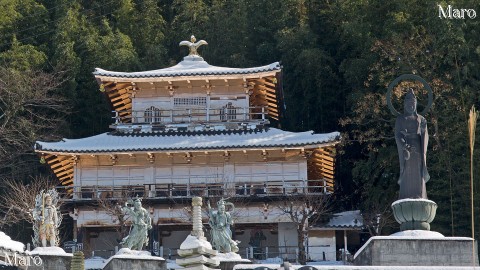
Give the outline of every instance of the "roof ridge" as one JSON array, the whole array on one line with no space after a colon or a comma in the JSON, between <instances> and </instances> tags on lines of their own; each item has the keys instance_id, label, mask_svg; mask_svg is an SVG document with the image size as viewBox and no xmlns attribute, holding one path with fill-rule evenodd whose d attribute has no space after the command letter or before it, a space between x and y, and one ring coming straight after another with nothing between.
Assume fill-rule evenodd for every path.
<instances>
[{"instance_id":1,"label":"roof ridge","mask_svg":"<svg viewBox=\"0 0 480 270\"><path fill-rule=\"evenodd\" d=\"M264 132L268 132L270 128L266 127L264 128L246 129L224 130L203 130L199 131L189 130L179 130L175 131L171 130L165 131L151 131L147 132L141 131L137 131L127 132L115 130L116 131L107 132L107 135L114 136L125 136L136 137L159 136L185 136L189 137L192 136L205 135L210 136L221 135L244 134L260 133Z\"/></svg>"}]
</instances>

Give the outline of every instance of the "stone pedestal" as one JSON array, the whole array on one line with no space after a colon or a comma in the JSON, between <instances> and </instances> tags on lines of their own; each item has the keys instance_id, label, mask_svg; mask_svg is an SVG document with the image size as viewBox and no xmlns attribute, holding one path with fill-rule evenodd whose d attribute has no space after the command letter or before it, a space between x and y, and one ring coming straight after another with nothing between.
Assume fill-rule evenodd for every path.
<instances>
[{"instance_id":1,"label":"stone pedestal","mask_svg":"<svg viewBox=\"0 0 480 270\"><path fill-rule=\"evenodd\" d=\"M219 261L210 257L217 255L217 251L213 250L209 242L203 239L199 239L195 236L189 235L186 239L181 245L179 250L177 250L178 255L182 257L182 258L176 260L177 264L185 268L185 270L218 270L214 268L219 265Z\"/></svg>"},{"instance_id":2,"label":"stone pedestal","mask_svg":"<svg viewBox=\"0 0 480 270\"><path fill-rule=\"evenodd\" d=\"M477 243L472 241L472 238L462 237L443 237L440 233L425 231L407 231L388 236L379 236L370 238L360 250L355 254L354 261L354 265L385 266L472 266L475 259L475 265L478 265L478 259L476 247ZM475 257L472 256L472 243L475 248Z\"/></svg>"},{"instance_id":3,"label":"stone pedestal","mask_svg":"<svg viewBox=\"0 0 480 270\"><path fill-rule=\"evenodd\" d=\"M212 258L217 260L220 262L219 267L222 270L233 270L234 266L238 264L251 264L251 261L247 259L242 259L240 255L236 253L232 252L230 253L219 253L214 257Z\"/></svg>"},{"instance_id":4,"label":"stone pedestal","mask_svg":"<svg viewBox=\"0 0 480 270\"><path fill-rule=\"evenodd\" d=\"M160 257L151 256L149 251L141 251L131 250L127 248L122 248L113 256L107 261L103 269L106 270L127 269L132 270L152 270L157 269L162 270L166 270L166 262L164 258Z\"/></svg>"},{"instance_id":5,"label":"stone pedestal","mask_svg":"<svg viewBox=\"0 0 480 270\"><path fill-rule=\"evenodd\" d=\"M30 270L70 270L73 254L67 253L60 247L37 247L28 254L32 257L36 257L37 256L41 258L42 262L40 265L33 265L28 268Z\"/></svg>"},{"instance_id":6,"label":"stone pedestal","mask_svg":"<svg viewBox=\"0 0 480 270\"><path fill-rule=\"evenodd\" d=\"M220 261L219 268L222 270L233 270L234 266L240 264L251 264L251 261L246 262L244 261Z\"/></svg>"},{"instance_id":7,"label":"stone pedestal","mask_svg":"<svg viewBox=\"0 0 480 270\"><path fill-rule=\"evenodd\" d=\"M211 245L204 236L202 225L202 216L201 211L202 201L202 197L194 197L192 200L192 210L193 228L191 233L182 243L177 252L182 258L176 260L177 264L185 268L185 270L219 270L213 268L219 265L219 261L210 257L217 255L217 251L212 249Z\"/></svg>"}]
</instances>

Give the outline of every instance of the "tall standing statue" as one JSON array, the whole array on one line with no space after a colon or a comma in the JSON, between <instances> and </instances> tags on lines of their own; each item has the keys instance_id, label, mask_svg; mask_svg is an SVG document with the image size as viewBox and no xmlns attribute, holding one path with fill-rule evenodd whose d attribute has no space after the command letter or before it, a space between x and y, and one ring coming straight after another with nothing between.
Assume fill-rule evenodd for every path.
<instances>
[{"instance_id":1,"label":"tall standing statue","mask_svg":"<svg viewBox=\"0 0 480 270\"><path fill-rule=\"evenodd\" d=\"M394 133L398 154L400 166L400 170L398 182L400 186L399 199L395 201L391 205L395 219L400 225L400 230L404 231L413 230L430 230L430 224L436 215L437 203L427 199L426 184L430 178L427 168L426 162L428 142L429 137L428 134L427 123L422 114L425 115L433 104L433 94L432 90L426 81L418 75L410 74L403 74L390 83L387 94L387 104L391 112L396 116L395 129ZM428 104L421 113L417 113L417 99L412 89L408 89L404 99L404 112L400 113L396 111L391 102L391 96L393 88L402 80L411 80L421 82L428 91Z\"/></svg>"},{"instance_id":2,"label":"tall standing statue","mask_svg":"<svg viewBox=\"0 0 480 270\"><path fill-rule=\"evenodd\" d=\"M226 205L230 205L233 212L234 206L232 203L227 202L222 198L217 204L217 211L214 211L211 207L209 201L207 205L209 213L209 224L211 228L211 242L214 248L218 251L223 253L238 252L237 241L232 240L232 233L230 228L233 224L232 218L229 212L226 211Z\"/></svg>"},{"instance_id":3,"label":"tall standing statue","mask_svg":"<svg viewBox=\"0 0 480 270\"><path fill-rule=\"evenodd\" d=\"M151 220L148 211L144 208L142 206L140 198L137 198L133 201L129 200L122 209L123 212L130 215L132 219L132 226L129 235L122 239L121 243L120 243L123 247L136 250L142 250L144 244L148 245L148 230L152 229ZM133 204L133 208L127 204Z\"/></svg>"},{"instance_id":4,"label":"tall standing statue","mask_svg":"<svg viewBox=\"0 0 480 270\"><path fill-rule=\"evenodd\" d=\"M404 107L404 113L397 116L395 126L395 135L400 165L400 174L398 182L400 186L399 199L410 198L420 198L427 199L426 188L425 184L430 178L427 168L426 161L426 156L429 136L428 135L427 123L424 117L417 113L417 99L412 89L409 89L405 96Z\"/></svg>"},{"instance_id":5,"label":"tall standing statue","mask_svg":"<svg viewBox=\"0 0 480 270\"><path fill-rule=\"evenodd\" d=\"M59 239L58 238L58 228L60 225L62 220L61 215L59 211L56 206L59 200L58 195L55 189L52 189L47 191L42 190L36 197L35 209L33 211L33 216L35 221L34 226L34 232L35 234L33 240L35 246L39 246L41 244L44 248L48 244L51 246L58 246Z\"/></svg>"}]
</instances>

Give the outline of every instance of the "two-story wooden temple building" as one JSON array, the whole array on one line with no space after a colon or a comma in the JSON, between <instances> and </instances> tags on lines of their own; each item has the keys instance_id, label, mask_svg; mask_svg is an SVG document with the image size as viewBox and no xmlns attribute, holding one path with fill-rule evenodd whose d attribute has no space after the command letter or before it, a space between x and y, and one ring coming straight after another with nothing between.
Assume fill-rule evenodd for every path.
<instances>
[{"instance_id":1,"label":"two-story wooden temple building","mask_svg":"<svg viewBox=\"0 0 480 270\"><path fill-rule=\"evenodd\" d=\"M82 139L64 139L58 142L36 142L36 150L49 165L68 193L67 201L74 219L74 237L83 242L85 250L113 250L118 243L119 237L114 229L119 220L97 207L96 200L113 200L137 196L143 197L143 203L152 216L154 228L151 238L163 248L165 257L179 246L191 229L188 212L189 201L194 195L210 199L228 197L236 204L234 238L241 241L240 246L242 256L252 246L259 250L269 247L270 254L289 253L298 245L295 225L288 217L281 214L274 205L283 198L306 192L322 196L334 191L335 146L339 141L339 133L315 134L310 131L297 133L285 131L269 126L271 121L278 121L282 115L282 70L278 62L263 66L250 68L231 68L212 66L196 53L196 47L192 42L189 55L176 65L168 68L141 72L115 72L97 68L93 74L114 109L114 121L109 132ZM328 258L335 261L335 231L322 233L333 246L324 245Z\"/></svg>"}]
</instances>

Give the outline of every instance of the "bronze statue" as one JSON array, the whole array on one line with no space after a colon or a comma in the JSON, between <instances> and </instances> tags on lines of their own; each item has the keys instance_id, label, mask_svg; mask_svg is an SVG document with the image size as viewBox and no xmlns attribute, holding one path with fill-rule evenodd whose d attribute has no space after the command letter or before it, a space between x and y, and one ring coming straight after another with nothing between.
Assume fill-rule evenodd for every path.
<instances>
[{"instance_id":1,"label":"bronze statue","mask_svg":"<svg viewBox=\"0 0 480 270\"><path fill-rule=\"evenodd\" d=\"M400 167L400 174L398 182L400 187L399 199L410 198L427 198L425 183L430 179L427 168L426 161L426 156L429 136L428 135L427 123L424 117L417 113L417 101L412 89L409 89L405 97L404 108L404 113L397 116L395 126L395 138L399 157Z\"/></svg>"},{"instance_id":2,"label":"bronze statue","mask_svg":"<svg viewBox=\"0 0 480 270\"><path fill-rule=\"evenodd\" d=\"M124 238L120 244L125 248L137 250L142 250L144 244L148 244L148 232L152 227L151 222L151 218L147 210L142 207L141 201L138 197L134 201L130 200L126 203L122 210L125 214L129 214L132 219L132 226L129 235ZM129 204L132 205L133 203L133 209Z\"/></svg>"},{"instance_id":3,"label":"bronze statue","mask_svg":"<svg viewBox=\"0 0 480 270\"><path fill-rule=\"evenodd\" d=\"M238 242L233 240L232 239L232 234L230 226L234 224L230 213L226 211L226 205L230 205L234 210L234 204L227 202L222 198L217 204L217 211L213 210L210 205L210 202L207 203L209 214L209 224L211 228L210 232L211 234L211 242L214 248L218 251L222 253L238 252Z\"/></svg>"},{"instance_id":4,"label":"bronze statue","mask_svg":"<svg viewBox=\"0 0 480 270\"><path fill-rule=\"evenodd\" d=\"M427 199L425 183L429 181L430 177L428 173L426 162L426 156L429 138L426 120L421 114L425 115L433 104L433 93L427 82L422 78L416 75L410 74L404 74L395 79L388 87L387 98L387 103L390 110L396 117L395 128L395 138L398 152L400 167L400 175L398 181L400 186L399 199L404 199L408 198L415 199ZM428 103L420 115L417 111L417 100L412 88L406 92L404 103L404 111L402 114L395 110L391 102L391 95L393 87L402 80L412 80L421 82L428 91Z\"/></svg>"}]
</instances>

